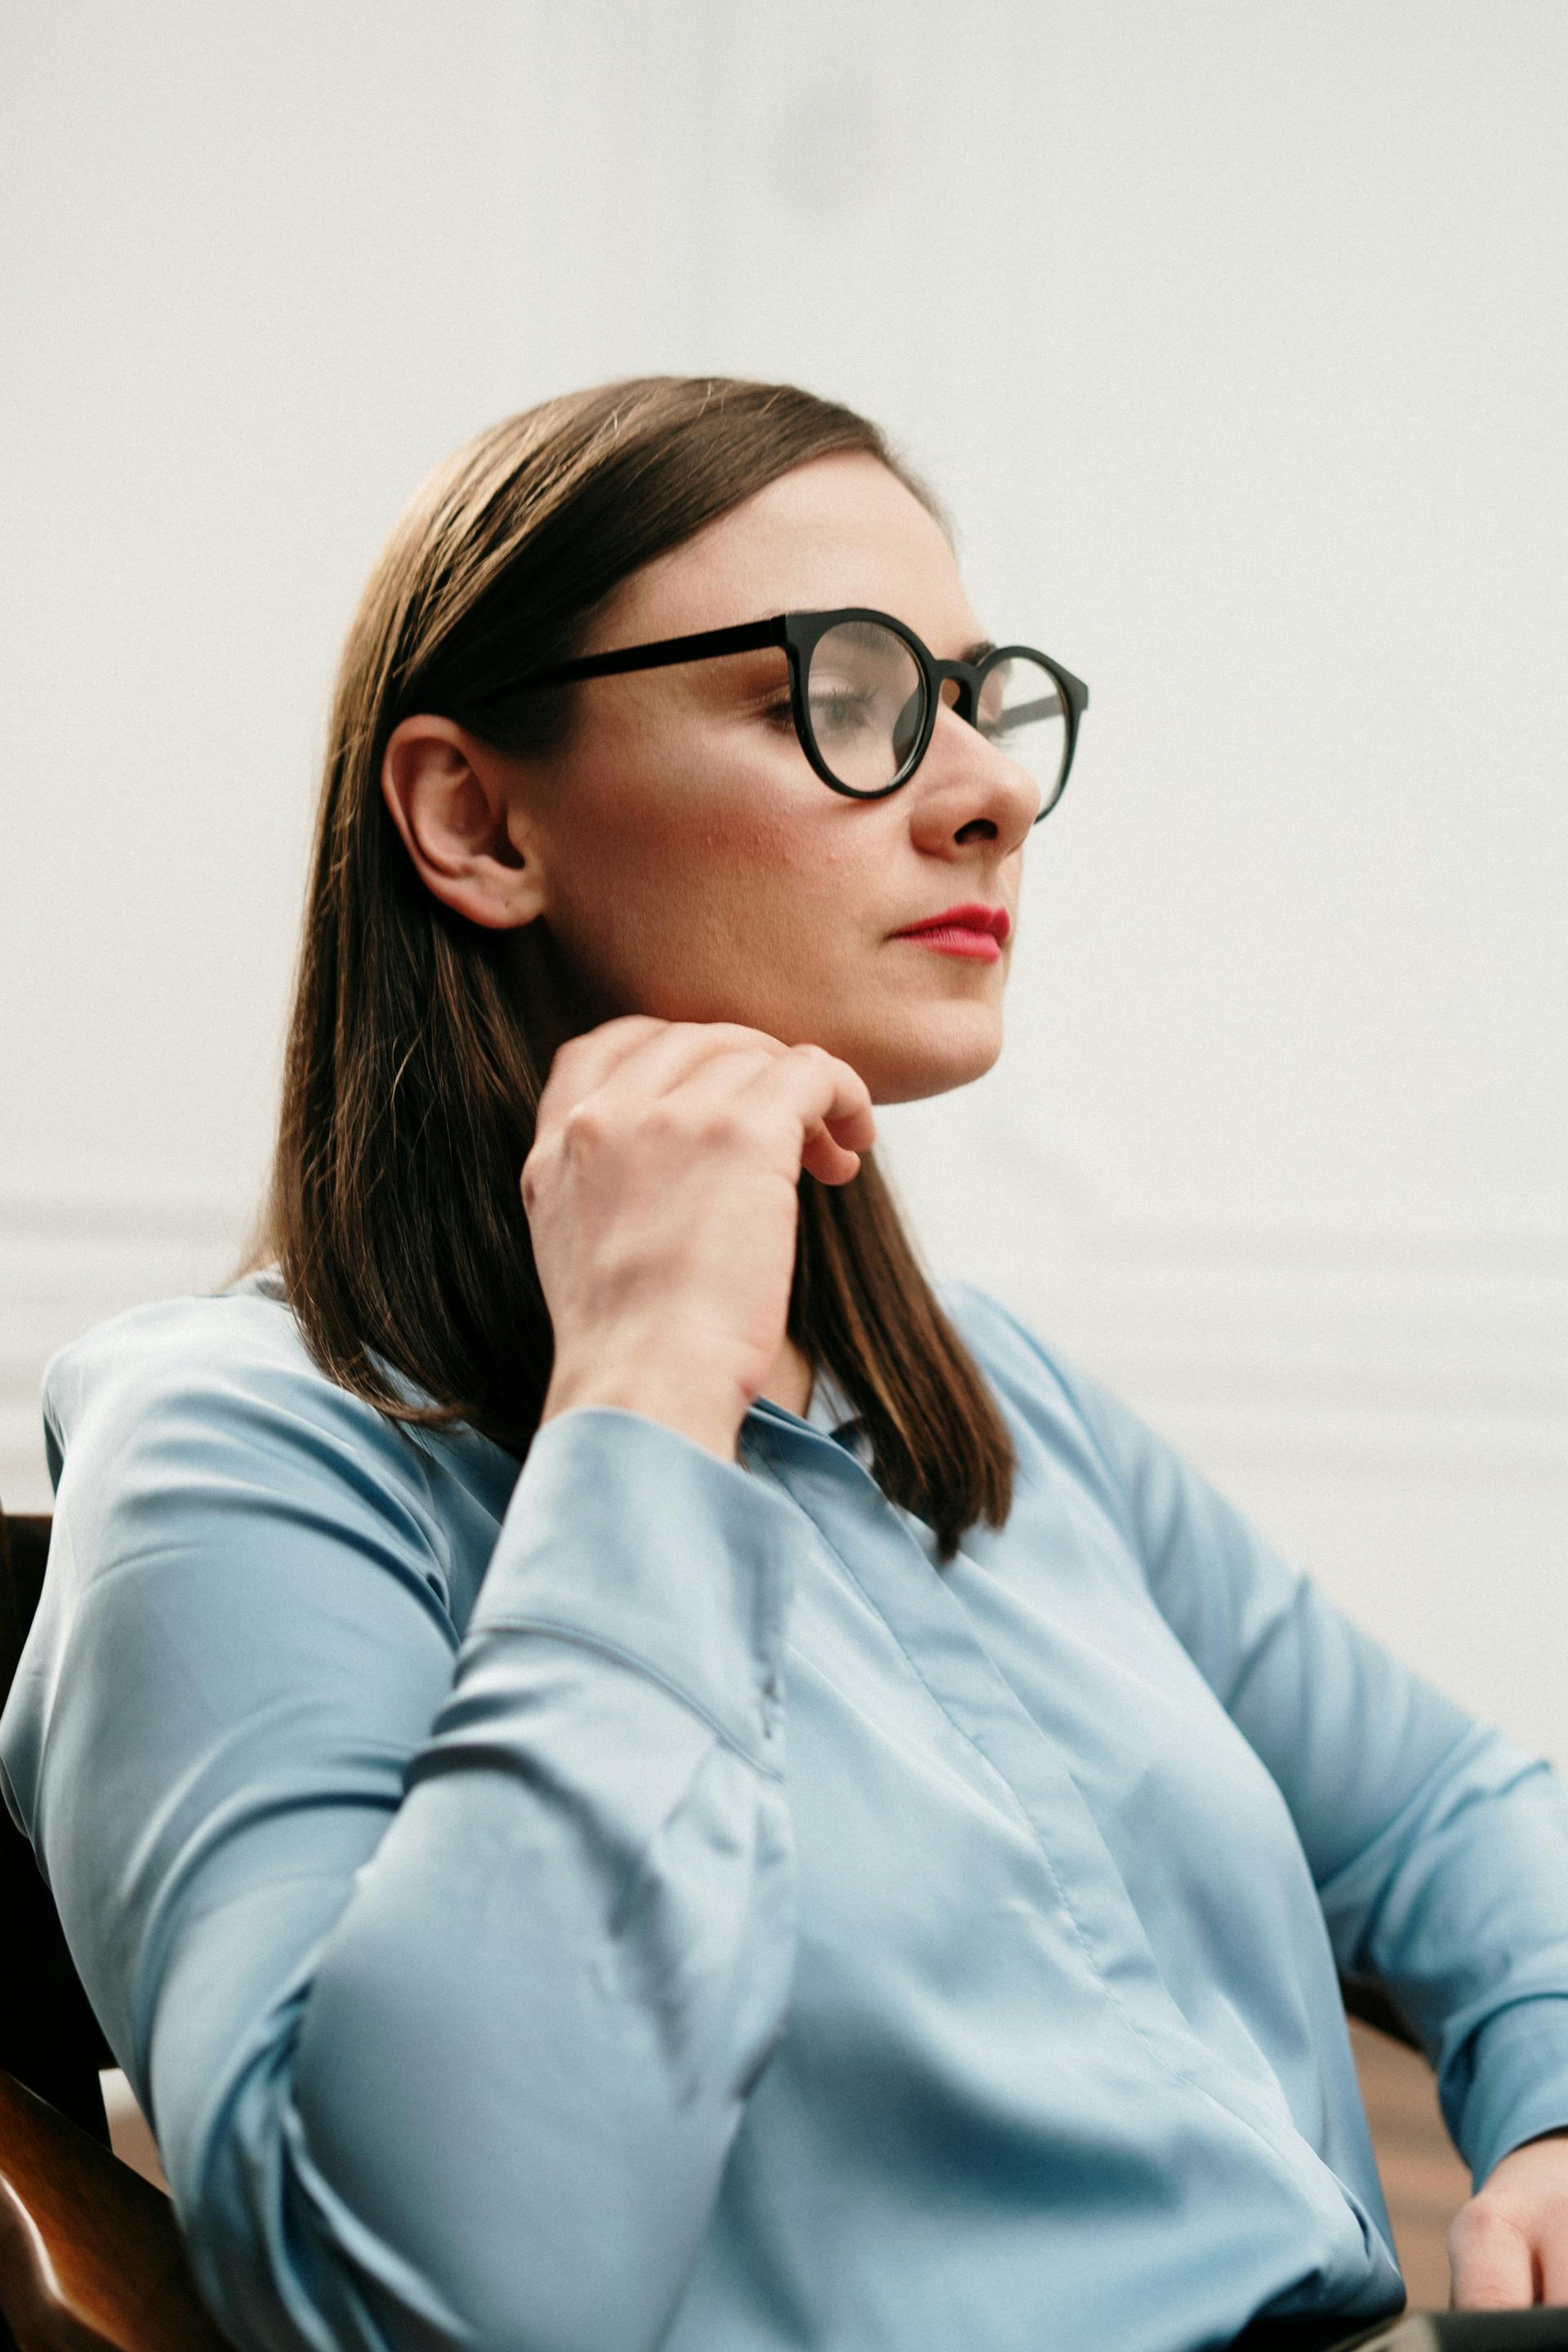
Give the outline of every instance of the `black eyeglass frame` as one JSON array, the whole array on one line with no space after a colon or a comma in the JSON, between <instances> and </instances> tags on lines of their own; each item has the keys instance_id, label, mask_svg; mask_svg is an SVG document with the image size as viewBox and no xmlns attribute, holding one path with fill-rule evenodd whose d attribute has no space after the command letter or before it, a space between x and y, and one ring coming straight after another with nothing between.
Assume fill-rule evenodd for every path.
<instances>
[{"instance_id":1,"label":"black eyeglass frame","mask_svg":"<svg viewBox=\"0 0 1568 2352\"><path fill-rule=\"evenodd\" d=\"M912 629L890 614L874 608L844 607L784 613L759 621L685 635L574 658L514 682L504 690L509 693L776 646L785 651L789 665L792 714L800 746L819 779L841 795L868 801L884 797L906 784L930 747L946 680L958 686L955 713L972 726L984 677L998 663L1022 655L1042 666L1060 688L1068 744L1055 789L1032 822L1037 824L1060 799L1072 763L1079 724L1089 701L1089 687L1039 648L1017 645L994 646L975 662L939 660ZM818 748L811 723L806 687L811 657L820 639L840 625L856 622L879 625L903 643L917 665L924 686L925 706L918 736L892 780L884 786L862 790L847 784L831 772Z\"/></svg>"}]
</instances>

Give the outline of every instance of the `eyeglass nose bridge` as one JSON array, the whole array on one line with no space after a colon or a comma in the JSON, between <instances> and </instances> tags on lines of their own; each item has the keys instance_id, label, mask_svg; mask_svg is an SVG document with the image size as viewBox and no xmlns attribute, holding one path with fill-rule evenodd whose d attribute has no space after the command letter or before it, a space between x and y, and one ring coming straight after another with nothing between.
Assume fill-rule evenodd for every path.
<instances>
[{"instance_id":1,"label":"eyeglass nose bridge","mask_svg":"<svg viewBox=\"0 0 1568 2352\"><path fill-rule=\"evenodd\" d=\"M1043 792L1042 803L1033 822L1037 824L1058 802L1073 759L1079 727L1089 699L1088 686L1033 647L993 646L976 661L940 660L910 628L885 613L859 607L779 615L770 624L750 625L742 632L752 642L763 641L754 632L786 647L790 662L792 702L799 739L815 771L836 791L870 801L898 792L910 782L928 753L941 709L947 708L980 733L978 697L984 677L1001 659L1025 654L1053 677L1067 730L1066 749L1054 791ZM902 642L919 668L924 711L909 755L891 782L875 790L855 790L835 776L815 744L807 705L806 677L816 643L835 626L847 619L877 623ZM942 689L950 680L956 688L952 705L945 703Z\"/></svg>"},{"instance_id":2,"label":"eyeglass nose bridge","mask_svg":"<svg viewBox=\"0 0 1568 2352\"><path fill-rule=\"evenodd\" d=\"M954 660L943 661L927 654L922 666L927 675L930 714L921 751L913 765L918 767L931 745L938 715L943 706L942 687L950 679L957 688L951 708L954 715L978 731L978 697L984 672L994 656L979 664ZM1071 732L1076 719L1073 698L1058 682L1063 711L1069 729L1068 757L1054 793L1041 788L1041 804L1030 826L1037 824L1055 804L1065 782L1066 764L1070 761L1072 743ZM1087 704L1087 689L1080 689L1082 701Z\"/></svg>"},{"instance_id":3,"label":"eyeglass nose bridge","mask_svg":"<svg viewBox=\"0 0 1568 2352\"><path fill-rule=\"evenodd\" d=\"M930 692L934 718L937 711L943 704L943 687L949 680L954 684L956 690L951 709L970 726L975 726L980 674L977 665L960 661L940 661L933 656L929 659Z\"/></svg>"},{"instance_id":4,"label":"eyeglass nose bridge","mask_svg":"<svg viewBox=\"0 0 1568 2352\"><path fill-rule=\"evenodd\" d=\"M902 772L896 782L899 788L910 782L929 751L942 710L946 708L972 727L976 725L978 674L976 665L957 661L942 661L913 646L921 680L906 709L911 709L917 701L923 705L921 725L910 730L910 753L901 764ZM943 687L952 680L956 689L952 704L944 702Z\"/></svg>"}]
</instances>

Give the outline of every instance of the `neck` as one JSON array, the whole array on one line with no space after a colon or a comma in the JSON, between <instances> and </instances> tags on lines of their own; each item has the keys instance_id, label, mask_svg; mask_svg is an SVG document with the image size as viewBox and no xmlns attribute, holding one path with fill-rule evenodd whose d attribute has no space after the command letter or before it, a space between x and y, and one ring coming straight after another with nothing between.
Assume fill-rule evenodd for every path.
<instances>
[{"instance_id":1,"label":"neck","mask_svg":"<svg viewBox=\"0 0 1568 2352\"><path fill-rule=\"evenodd\" d=\"M809 1360L793 1341L786 1338L763 1392L772 1402L805 1418L808 1408L814 1379L813 1368Z\"/></svg>"}]
</instances>

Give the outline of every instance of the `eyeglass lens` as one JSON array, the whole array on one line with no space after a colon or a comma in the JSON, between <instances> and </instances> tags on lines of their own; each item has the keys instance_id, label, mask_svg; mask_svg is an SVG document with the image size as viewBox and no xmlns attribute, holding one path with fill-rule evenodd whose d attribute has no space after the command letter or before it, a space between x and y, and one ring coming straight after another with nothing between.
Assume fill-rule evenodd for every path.
<instances>
[{"instance_id":1,"label":"eyeglass lens","mask_svg":"<svg viewBox=\"0 0 1568 2352\"><path fill-rule=\"evenodd\" d=\"M919 737L925 710L925 682L913 655L899 637L875 623L855 621L837 624L816 642L808 668L807 698L813 732L821 758L836 778L855 792L875 792L889 784Z\"/></svg>"},{"instance_id":2,"label":"eyeglass lens","mask_svg":"<svg viewBox=\"0 0 1568 2352\"><path fill-rule=\"evenodd\" d=\"M874 622L841 622L818 640L809 664L806 692L810 719L818 753L836 779L853 792L878 792L892 782L919 737L925 718L926 690L920 667L901 639ZM993 666L984 679L974 722L989 741L1034 777L1041 788L1041 815L1056 798L1068 750L1067 716L1060 688L1045 666L1026 656L1013 656Z\"/></svg>"},{"instance_id":3,"label":"eyeglass lens","mask_svg":"<svg viewBox=\"0 0 1568 2352\"><path fill-rule=\"evenodd\" d=\"M1051 807L1059 792L1068 751L1068 713L1063 690L1045 665L1026 655L1012 655L992 666L984 677L978 698L976 722L980 732L1004 754L1035 778L1041 790L1041 816Z\"/></svg>"}]
</instances>

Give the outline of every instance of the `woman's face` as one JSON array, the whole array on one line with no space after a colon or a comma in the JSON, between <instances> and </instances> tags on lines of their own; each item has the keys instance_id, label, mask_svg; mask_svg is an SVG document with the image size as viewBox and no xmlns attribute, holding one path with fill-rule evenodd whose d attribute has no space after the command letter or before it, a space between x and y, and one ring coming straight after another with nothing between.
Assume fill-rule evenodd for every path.
<instances>
[{"instance_id":1,"label":"woman's face","mask_svg":"<svg viewBox=\"0 0 1568 2352\"><path fill-rule=\"evenodd\" d=\"M550 968L579 1029L630 1011L683 1022L743 1022L788 1043L816 1042L858 1069L876 1103L924 1097L978 1078L998 1057L1011 939L994 961L943 952L894 934L964 899L1004 909L1016 923L1024 845L1040 805L1039 784L942 704L927 753L907 785L882 799L859 801L833 793L808 766L787 714L785 656L773 649L581 683L570 741L551 761L512 761L461 738L487 798L504 810L503 875L479 919L519 924L520 971ZM908 624L939 658L963 657L986 635L965 596L952 548L932 516L890 471L867 454L841 454L804 464L625 583L582 648L585 653L743 622L787 610L858 604L885 610Z\"/></svg>"}]
</instances>

